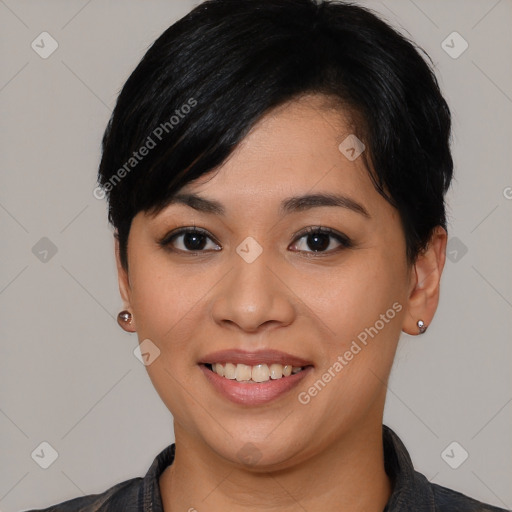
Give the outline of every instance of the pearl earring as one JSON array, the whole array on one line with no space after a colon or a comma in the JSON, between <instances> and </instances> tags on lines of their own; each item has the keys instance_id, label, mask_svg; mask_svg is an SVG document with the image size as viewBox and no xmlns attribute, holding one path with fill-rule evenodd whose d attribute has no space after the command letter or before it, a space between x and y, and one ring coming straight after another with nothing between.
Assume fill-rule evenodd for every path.
<instances>
[{"instance_id":1,"label":"pearl earring","mask_svg":"<svg viewBox=\"0 0 512 512\"><path fill-rule=\"evenodd\" d=\"M427 327L423 321L424 320L418 320L417 325L419 330L419 334L423 334L427 329Z\"/></svg>"},{"instance_id":2,"label":"pearl earring","mask_svg":"<svg viewBox=\"0 0 512 512\"><path fill-rule=\"evenodd\" d=\"M132 319L132 315L129 311L125 310L123 310L118 314L117 319L118 324L123 328L128 324L129 326L131 323Z\"/></svg>"}]
</instances>

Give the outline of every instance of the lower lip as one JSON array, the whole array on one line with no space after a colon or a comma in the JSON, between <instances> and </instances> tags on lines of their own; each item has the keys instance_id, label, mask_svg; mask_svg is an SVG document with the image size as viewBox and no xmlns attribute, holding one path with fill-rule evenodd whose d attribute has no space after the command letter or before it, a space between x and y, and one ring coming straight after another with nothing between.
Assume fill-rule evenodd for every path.
<instances>
[{"instance_id":1,"label":"lower lip","mask_svg":"<svg viewBox=\"0 0 512 512\"><path fill-rule=\"evenodd\" d=\"M265 404L274 400L282 396L298 385L313 367L309 366L302 371L292 375L278 379L266 381L261 383L240 382L222 377L210 370L203 363L199 366L208 380L220 394L235 403L246 405L254 405Z\"/></svg>"}]
</instances>

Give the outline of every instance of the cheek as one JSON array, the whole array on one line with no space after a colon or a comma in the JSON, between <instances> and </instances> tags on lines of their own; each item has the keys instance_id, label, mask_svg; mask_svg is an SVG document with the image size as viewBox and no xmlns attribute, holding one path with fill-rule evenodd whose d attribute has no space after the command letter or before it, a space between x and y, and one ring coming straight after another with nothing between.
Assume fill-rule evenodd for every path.
<instances>
[{"instance_id":1,"label":"cheek","mask_svg":"<svg viewBox=\"0 0 512 512\"><path fill-rule=\"evenodd\" d=\"M330 382L324 388L322 383L303 390L302 398L309 401L317 412L311 418L326 417L335 425L341 420L362 415L382 394L392 365L401 328L406 296L406 267L398 255L371 250L366 255L360 254L357 261L332 275L328 282L319 282L308 291L313 302L309 304L323 323L329 327L329 334L323 339L317 379Z\"/></svg>"},{"instance_id":2,"label":"cheek","mask_svg":"<svg viewBox=\"0 0 512 512\"><path fill-rule=\"evenodd\" d=\"M185 333L194 315L195 308L199 307L201 300L205 293L205 288L208 284L208 279L200 272L192 274L170 266L164 255L157 253L147 253L143 255L134 254L130 273L131 293L131 299L138 334L140 340L148 338L152 340L163 349L167 350L177 343L186 341L187 337Z\"/></svg>"},{"instance_id":3,"label":"cheek","mask_svg":"<svg viewBox=\"0 0 512 512\"><path fill-rule=\"evenodd\" d=\"M193 276L170 268L162 257L147 254L137 262L136 258L132 258L131 275L132 303L139 342L148 339L158 347L158 356L145 368L153 385L163 402L172 413L175 420L192 432L195 428L193 421L194 413L190 410L191 400L189 394L184 390L193 389L198 370L191 336L197 324L197 314L201 306L201 299L205 294L205 276L200 272Z\"/></svg>"},{"instance_id":4,"label":"cheek","mask_svg":"<svg viewBox=\"0 0 512 512\"><path fill-rule=\"evenodd\" d=\"M331 333L331 343L336 344L340 342L345 343L380 320L381 315L385 315L385 320L392 320L388 323L399 323L400 311L404 309L407 289L407 280L406 267L397 255L370 250L353 254L353 258L345 266L341 265L337 270L314 279L304 279L302 296L307 297L308 304L322 320Z\"/></svg>"}]
</instances>

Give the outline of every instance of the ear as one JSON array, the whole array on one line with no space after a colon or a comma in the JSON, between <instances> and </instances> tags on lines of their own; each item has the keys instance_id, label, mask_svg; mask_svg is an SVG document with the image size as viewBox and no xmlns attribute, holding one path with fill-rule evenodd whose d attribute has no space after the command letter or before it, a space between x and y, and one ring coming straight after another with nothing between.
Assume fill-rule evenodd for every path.
<instances>
[{"instance_id":1,"label":"ear","mask_svg":"<svg viewBox=\"0 0 512 512\"><path fill-rule=\"evenodd\" d=\"M131 288L129 280L128 270L124 268L121 262L120 253L119 240L116 232L115 238L115 256L118 275L118 281L120 294L124 304L124 308L122 309L129 311L132 315L132 319L130 323L123 323L122 328L128 332L136 332L135 320L131 306Z\"/></svg>"},{"instance_id":2,"label":"ear","mask_svg":"<svg viewBox=\"0 0 512 512\"><path fill-rule=\"evenodd\" d=\"M431 323L438 305L440 292L440 281L445 262L446 256L447 233L445 229L438 225L434 230L426 249L418 256L411 273L411 278L407 308L402 329L406 333L412 335L416 335L420 333L417 323L421 319L427 327Z\"/></svg>"}]
</instances>

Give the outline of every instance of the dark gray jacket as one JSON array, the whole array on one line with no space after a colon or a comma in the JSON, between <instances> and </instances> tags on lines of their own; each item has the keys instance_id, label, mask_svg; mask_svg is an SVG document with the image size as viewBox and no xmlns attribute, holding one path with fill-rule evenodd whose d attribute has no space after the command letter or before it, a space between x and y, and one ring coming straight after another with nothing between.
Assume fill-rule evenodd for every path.
<instances>
[{"instance_id":1,"label":"dark gray jacket","mask_svg":"<svg viewBox=\"0 0 512 512\"><path fill-rule=\"evenodd\" d=\"M388 427L383 424L383 433L386 471L393 481L394 487L390 499L383 512L506 512L502 509L482 503L453 490L429 482L426 477L414 470L409 454L398 436ZM41 512L151 512L163 512L163 508L158 484L159 476L174 461L175 445L173 444L166 448L156 457L144 478L138 477L119 483L102 493L80 497L43 509L37 509ZM38 512L34 510L27 512Z\"/></svg>"}]
</instances>

